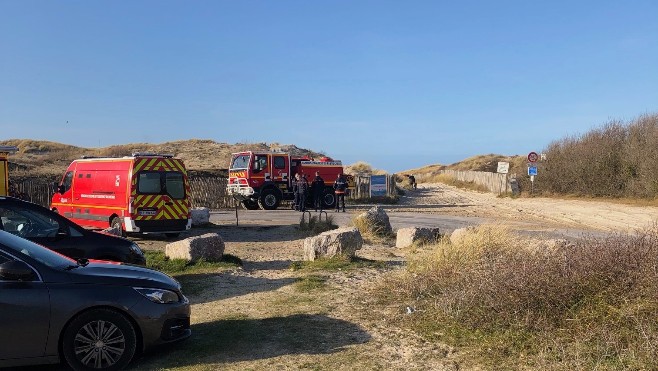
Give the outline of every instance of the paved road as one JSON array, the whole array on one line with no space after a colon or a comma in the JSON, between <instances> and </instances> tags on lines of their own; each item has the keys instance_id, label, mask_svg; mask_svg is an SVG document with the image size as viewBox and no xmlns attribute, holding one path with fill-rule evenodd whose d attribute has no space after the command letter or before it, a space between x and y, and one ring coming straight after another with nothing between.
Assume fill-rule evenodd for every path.
<instances>
[{"instance_id":1,"label":"paved road","mask_svg":"<svg viewBox=\"0 0 658 371\"><path fill-rule=\"evenodd\" d=\"M438 227L442 233L449 233L458 228L490 223L497 223L496 219L490 218L455 216L451 215L392 211L388 213L389 219L394 230L407 227ZM259 225L263 226L278 225L297 225L300 221L301 213L295 211L282 209L269 211L257 210L248 210L238 209L237 214L238 225ZM534 235L541 235L551 238L577 238L587 234L600 234L600 232L594 232L590 230L557 228L547 228L532 222L505 223L515 230ZM211 212L211 222L221 225L236 225L236 210L220 210ZM364 209L358 210L349 210L345 213L337 213L330 211L326 214L333 216L335 223L340 226L351 226L351 219ZM311 211L311 215L319 215Z\"/></svg>"}]
</instances>

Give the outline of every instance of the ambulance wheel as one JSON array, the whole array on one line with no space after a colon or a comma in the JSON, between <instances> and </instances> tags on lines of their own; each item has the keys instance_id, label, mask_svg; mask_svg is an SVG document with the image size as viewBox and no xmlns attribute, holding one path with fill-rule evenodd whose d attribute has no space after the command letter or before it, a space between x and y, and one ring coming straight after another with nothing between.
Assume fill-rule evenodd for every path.
<instances>
[{"instance_id":1,"label":"ambulance wheel","mask_svg":"<svg viewBox=\"0 0 658 371\"><path fill-rule=\"evenodd\" d=\"M258 201L254 201L254 200L249 199L241 202L241 205L243 209L250 210L256 210L259 208Z\"/></svg>"},{"instance_id":2,"label":"ambulance wheel","mask_svg":"<svg viewBox=\"0 0 658 371\"><path fill-rule=\"evenodd\" d=\"M281 197L279 193L274 189L266 189L262 191L258 201L260 208L264 210L276 210L280 202Z\"/></svg>"},{"instance_id":3,"label":"ambulance wheel","mask_svg":"<svg viewBox=\"0 0 658 371\"><path fill-rule=\"evenodd\" d=\"M110 227L114 229L114 228L118 228L121 232L121 236L125 236L125 232L122 227L121 222L121 220L117 217L113 217L110 223Z\"/></svg>"}]
</instances>

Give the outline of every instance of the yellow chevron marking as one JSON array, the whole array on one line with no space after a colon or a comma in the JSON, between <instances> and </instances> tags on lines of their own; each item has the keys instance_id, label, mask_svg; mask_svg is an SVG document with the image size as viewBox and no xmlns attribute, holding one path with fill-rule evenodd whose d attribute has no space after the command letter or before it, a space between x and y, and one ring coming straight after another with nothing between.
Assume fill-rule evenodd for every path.
<instances>
[{"instance_id":1,"label":"yellow chevron marking","mask_svg":"<svg viewBox=\"0 0 658 371\"><path fill-rule=\"evenodd\" d=\"M136 175L139 171L141 171L144 166L145 165L147 160L145 159L139 159L141 160L136 161L134 167L133 173Z\"/></svg>"}]
</instances>

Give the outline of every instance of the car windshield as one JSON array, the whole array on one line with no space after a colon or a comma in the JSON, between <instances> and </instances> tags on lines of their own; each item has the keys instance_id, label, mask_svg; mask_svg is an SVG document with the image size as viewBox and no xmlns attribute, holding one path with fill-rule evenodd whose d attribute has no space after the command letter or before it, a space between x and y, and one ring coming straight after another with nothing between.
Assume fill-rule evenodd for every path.
<instances>
[{"instance_id":1,"label":"car windshield","mask_svg":"<svg viewBox=\"0 0 658 371\"><path fill-rule=\"evenodd\" d=\"M77 264L75 261L51 250L42 246L4 231L0 231L0 243L8 248L9 252L20 258L26 257L37 261L52 268L62 268Z\"/></svg>"},{"instance_id":2,"label":"car windshield","mask_svg":"<svg viewBox=\"0 0 658 371\"><path fill-rule=\"evenodd\" d=\"M60 228L59 223L50 215L48 215L49 211L44 212L35 210L19 205L8 205L6 206L0 206L0 222L4 230L11 233L25 238L48 237L52 237L56 236Z\"/></svg>"},{"instance_id":3,"label":"car windshield","mask_svg":"<svg viewBox=\"0 0 658 371\"><path fill-rule=\"evenodd\" d=\"M234 157L231 165L230 169L234 170L235 169L247 169L250 162L250 155L244 154L246 155L238 155Z\"/></svg>"}]
</instances>

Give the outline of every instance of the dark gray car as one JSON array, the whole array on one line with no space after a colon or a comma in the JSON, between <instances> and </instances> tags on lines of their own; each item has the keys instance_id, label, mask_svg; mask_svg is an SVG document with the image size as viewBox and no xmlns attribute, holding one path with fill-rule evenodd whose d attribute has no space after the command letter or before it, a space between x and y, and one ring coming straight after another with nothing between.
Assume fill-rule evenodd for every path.
<instances>
[{"instance_id":1,"label":"dark gray car","mask_svg":"<svg viewBox=\"0 0 658 371\"><path fill-rule=\"evenodd\" d=\"M109 262L81 260L76 261L12 234L0 230L0 367L59 362L63 360L76 370L104 369L117 370L126 366L137 353L159 344L180 340L190 336L190 306L177 281L161 272L138 266Z\"/></svg>"},{"instance_id":2,"label":"dark gray car","mask_svg":"<svg viewBox=\"0 0 658 371\"><path fill-rule=\"evenodd\" d=\"M11 197L0 197L0 229L32 241L75 259L84 258L89 259L110 260L141 265L145 265L145 257L139 246L130 240L123 238L85 229L66 218L48 209L30 202Z\"/></svg>"}]
</instances>

